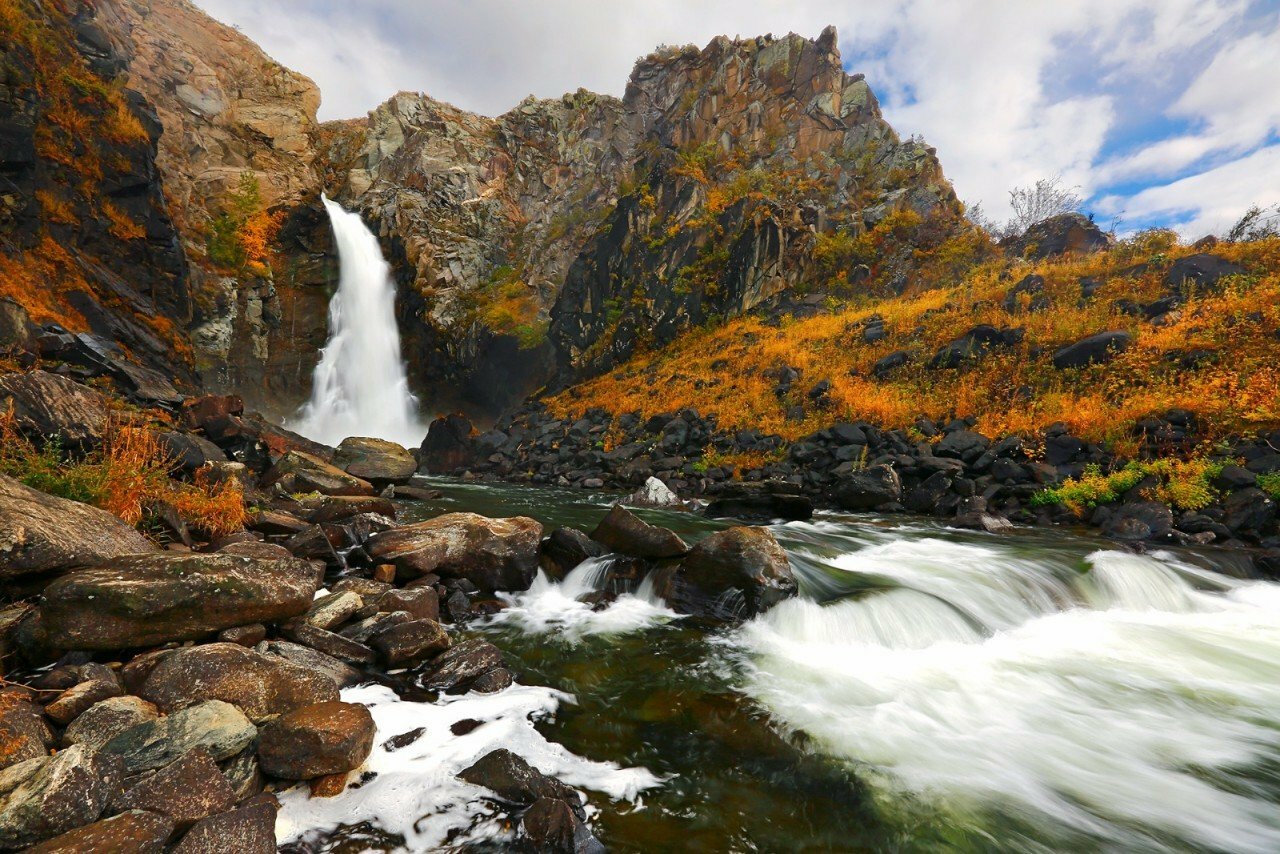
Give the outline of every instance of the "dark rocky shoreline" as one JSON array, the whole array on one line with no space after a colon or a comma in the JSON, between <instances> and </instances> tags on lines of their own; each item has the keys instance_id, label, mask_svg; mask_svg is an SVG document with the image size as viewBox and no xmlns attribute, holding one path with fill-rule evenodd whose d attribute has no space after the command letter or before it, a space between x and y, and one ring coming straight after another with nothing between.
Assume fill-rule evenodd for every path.
<instances>
[{"instance_id":1,"label":"dark rocky shoreline","mask_svg":"<svg viewBox=\"0 0 1280 854\"><path fill-rule=\"evenodd\" d=\"M960 418L940 426L922 418L915 424L915 439L902 430L884 430L867 423L838 423L791 443L756 430L720 431L713 418L688 410L647 419L595 410L575 421L557 419L535 402L500 420L490 431L442 443L439 438L467 436L456 415L438 422L422 452L423 468L434 473L579 488L632 491L654 476L679 495L709 500L709 514L755 521L808 518L814 508L928 515L961 527L998 531L1011 524L1087 526L1134 549L1161 543L1229 548L1249 557L1259 575L1280 577L1280 527L1276 500L1257 486L1257 477L1280 471L1280 431L1263 431L1218 442L1208 458L1226 464L1213 483L1217 498L1203 509L1179 512L1144 495L1152 482L1141 481L1112 503L1102 504L1081 517L1062 504L1038 504L1034 497L1070 478L1080 478L1091 465L1110 472L1127 462L1101 446L1072 435L1064 425L1051 426L1037 443L1013 436L994 440L972 430L973 420ZM1134 428L1141 460L1188 454L1203 444L1192 414L1177 410L1143 420ZM751 454L776 456L776 461L744 472L707 463L707 455ZM605 451L607 435L616 446Z\"/></svg>"}]
</instances>

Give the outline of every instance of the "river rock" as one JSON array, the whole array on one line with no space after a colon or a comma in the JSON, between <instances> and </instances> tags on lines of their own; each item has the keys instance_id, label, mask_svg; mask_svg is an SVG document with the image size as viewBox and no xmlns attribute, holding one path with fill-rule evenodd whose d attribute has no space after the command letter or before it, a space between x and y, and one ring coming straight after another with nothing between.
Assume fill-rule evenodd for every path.
<instances>
[{"instance_id":1,"label":"river rock","mask_svg":"<svg viewBox=\"0 0 1280 854\"><path fill-rule=\"evenodd\" d=\"M364 601L358 594L348 591L327 594L316 599L301 619L310 625L323 630L331 630L345 623L364 607Z\"/></svg>"},{"instance_id":2,"label":"river rock","mask_svg":"<svg viewBox=\"0 0 1280 854\"><path fill-rule=\"evenodd\" d=\"M649 559L674 558L688 553L689 547L680 537L670 530L649 524L616 503L591 534L591 538L617 553Z\"/></svg>"},{"instance_id":3,"label":"river rock","mask_svg":"<svg viewBox=\"0 0 1280 854\"><path fill-rule=\"evenodd\" d=\"M259 722L301 706L338 699L338 692L333 680L327 674L307 669L277 656L268 656L231 643L215 643L176 650L159 663L149 674L138 693L163 711L172 712L208 700L219 700L235 705L254 721Z\"/></svg>"},{"instance_id":4,"label":"river rock","mask_svg":"<svg viewBox=\"0 0 1280 854\"><path fill-rule=\"evenodd\" d=\"M410 666L446 650L450 644L449 636L437 621L429 619L418 619L394 625L373 637L373 645L381 654L388 667L399 667Z\"/></svg>"},{"instance_id":5,"label":"river rock","mask_svg":"<svg viewBox=\"0 0 1280 854\"><path fill-rule=\"evenodd\" d=\"M1103 531L1107 536L1127 540L1151 540L1167 538L1173 526L1173 516L1169 507L1159 502L1147 501L1122 503L1111 512L1103 526Z\"/></svg>"},{"instance_id":6,"label":"river rock","mask_svg":"<svg viewBox=\"0 0 1280 854\"><path fill-rule=\"evenodd\" d=\"M607 551L606 547L592 539L579 529L570 527L555 528L542 542L540 549L540 565L550 579L558 581L584 561L590 558L603 556Z\"/></svg>"},{"instance_id":7,"label":"river rock","mask_svg":"<svg viewBox=\"0 0 1280 854\"><path fill-rule=\"evenodd\" d=\"M271 640L259 644L256 648L257 652L278 657L307 670L322 673L330 678L338 688L348 687L366 679L360 671L337 658L303 645L282 640Z\"/></svg>"},{"instance_id":8,"label":"river rock","mask_svg":"<svg viewBox=\"0 0 1280 854\"><path fill-rule=\"evenodd\" d=\"M336 449L333 464L349 474L377 485L406 482L416 473L418 464L414 457L407 449L393 442L374 438L350 437L343 440Z\"/></svg>"},{"instance_id":9,"label":"river rock","mask_svg":"<svg viewBox=\"0 0 1280 854\"><path fill-rule=\"evenodd\" d=\"M305 623L292 623L284 626L282 632L288 639L353 665L371 665L377 658L373 649L362 643L337 633L319 629Z\"/></svg>"},{"instance_id":10,"label":"river rock","mask_svg":"<svg viewBox=\"0 0 1280 854\"><path fill-rule=\"evenodd\" d=\"M258 758L266 774L285 779L300 780L349 771L360 766L371 752L376 728L371 714L365 706L335 701L301 707L282 715L263 728L258 744Z\"/></svg>"},{"instance_id":11,"label":"river rock","mask_svg":"<svg viewBox=\"0 0 1280 854\"><path fill-rule=\"evenodd\" d=\"M108 399L98 391L58 375L39 370L26 373L11 373L0 376L0 411L12 406L15 425L20 432L41 442L48 438L56 439L64 449L76 451L88 450L101 444L112 410Z\"/></svg>"},{"instance_id":12,"label":"river rock","mask_svg":"<svg viewBox=\"0 0 1280 854\"><path fill-rule=\"evenodd\" d=\"M767 529L758 527L737 527L714 533L698 543L683 560L664 593L673 607L682 613L699 614L721 618L749 618L796 594L798 587L785 552Z\"/></svg>"},{"instance_id":13,"label":"river rock","mask_svg":"<svg viewBox=\"0 0 1280 854\"><path fill-rule=\"evenodd\" d=\"M576 815L569 803L559 798L539 797L521 816L521 829L523 836L536 851L551 854L603 854L607 850Z\"/></svg>"},{"instance_id":14,"label":"river rock","mask_svg":"<svg viewBox=\"0 0 1280 854\"><path fill-rule=\"evenodd\" d=\"M298 450L291 450L286 452L264 476L262 482L264 487L279 486L284 492L293 494L314 492L332 496L370 496L376 494L373 484L352 475L316 456Z\"/></svg>"},{"instance_id":15,"label":"river rock","mask_svg":"<svg viewBox=\"0 0 1280 854\"><path fill-rule=\"evenodd\" d=\"M154 704L135 696L119 696L103 700L90 707L70 724L63 733L62 743L65 748L80 743L92 749L98 749L116 735L136 725L159 718L159 711Z\"/></svg>"},{"instance_id":16,"label":"river rock","mask_svg":"<svg viewBox=\"0 0 1280 854\"><path fill-rule=\"evenodd\" d=\"M45 707L44 711L47 716L56 723L64 726L73 721L89 708L100 701L120 696L123 690L118 678L107 668L99 666L104 673L95 674L95 678L91 678L67 689Z\"/></svg>"},{"instance_id":17,"label":"river rock","mask_svg":"<svg viewBox=\"0 0 1280 854\"><path fill-rule=\"evenodd\" d=\"M572 806L577 816L582 817L581 797L573 788L562 782L539 771L521 757L507 749L501 748L490 752L457 774L464 781L487 789L495 793L502 802L519 807L529 806L540 798L549 798L562 801Z\"/></svg>"},{"instance_id":18,"label":"river rock","mask_svg":"<svg viewBox=\"0 0 1280 854\"><path fill-rule=\"evenodd\" d=\"M164 766L196 747L204 747L215 760L224 760L239 753L257 738L257 727L234 705L215 699L191 706L155 720L143 722L114 736L102 746L101 753L118 755L123 761L126 773L133 774Z\"/></svg>"},{"instance_id":19,"label":"river rock","mask_svg":"<svg viewBox=\"0 0 1280 854\"><path fill-rule=\"evenodd\" d=\"M41 620L50 644L63 649L121 649L196 638L227 628L257 622L270 623L303 613L310 605L318 583L311 566L300 560L264 560L225 554L196 555L160 554L121 558L59 578L45 589L40 606Z\"/></svg>"},{"instance_id":20,"label":"river rock","mask_svg":"<svg viewBox=\"0 0 1280 854\"><path fill-rule=\"evenodd\" d=\"M469 513L450 513L425 521L396 528L373 536L365 546L374 563L392 563L400 571L412 576L434 573L444 578L467 579L483 592L527 590L537 572L541 523L526 517L492 519Z\"/></svg>"},{"instance_id":21,"label":"river rock","mask_svg":"<svg viewBox=\"0 0 1280 854\"><path fill-rule=\"evenodd\" d=\"M814 506L811 499L801 494L798 487L781 481L767 481L762 483L734 483L726 485L707 506L704 512L710 518L734 518L746 521L770 522L776 519L792 521L812 519Z\"/></svg>"},{"instance_id":22,"label":"river rock","mask_svg":"<svg viewBox=\"0 0 1280 854\"><path fill-rule=\"evenodd\" d=\"M53 735L43 718L39 707L13 693L0 694L0 770L24 761L43 757L48 754L48 749L53 743Z\"/></svg>"},{"instance_id":23,"label":"river rock","mask_svg":"<svg viewBox=\"0 0 1280 854\"><path fill-rule=\"evenodd\" d=\"M57 754L28 760L0 771L0 848L20 848L53 837L94 821L99 817L119 787L124 771L119 757L90 750L82 745L76 745Z\"/></svg>"},{"instance_id":24,"label":"river rock","mask_svg":"<svg viewBox=\"0 0 1280 854\"><path fill-rule=\"evenodd\" d=\"M662 481L650 475L639 489L620 502L629 506L663 508L678 508L683 506L681 499Z\"/></svg>"},{"instance_id":25,"label":"river rock","mask_svg":"<svg viewBox=\"0 0 1280 854\"><path fill-rule=\"evenodd\" d=\"M232 808L236 799L235 792L205 747L196 747L130 787L113 804L113 808L143 810L169 816L179 829L189 826L197 821Z\"/></svg>"},{"instance_id":26,"label":"river rock","mask_svg":"<svg viewBox=\"0 0 1280 854\"><path fill-rule=\"evenodd\" d=\"M404 611L415 619L438 621L440 616L439 595L433 587L425 587L394 589L387 592L376 601L379 612L389 612Z\"/></svg>"},{"instance_id":27,"label":"river rock","mask_svg":"<svg viewBox=\"0 0 1280 854\"><path fill-rule=\"evenodd\" d=\"M28 854L161 854L175 827L173 820L164 815L138 810L132 810L71 830L28 849Z\"/></svg>"},{"instance_id":28,"label":"river rock","mask_svg":"<svg viewBox=\"0 0 1280 854\"><path fill-rule=\"evenodd\" d=\"M171 854L274 854L277 850L275 831L277 807L271 802L260 800L197 822L172 850Z\"/></svg>"},{"instance_id":29,"label":"river rock","mask_svg":"<svg viewBox=\"0 0 1280 854\"><path fill-rule=\"evenodd\" d=\"M307 519L312 523L323 524L343 521L365 514L374 514L391 519L397 518L397 511L393 501L379 496L324 496L317 500L307 499L302 505L308 509Z\"/></svg>"},{"instance_id":30,"label":"river rock","mask_svg":"<svg viewBox=\"0 0 1280 854\"><path fill-rule=\"evenodd\" d=\"M155 552L158 548L133 528L108 512L82 503L53 496L31 488L7 476L0 475L0 578L64 570L72 567L96 564L122 555Z\"/></svg>"},{"instance_id":31,"label":"river rock","mask_svg":"<svg viewBox=\"0 0 1280 854\"><path fill-rule=\"evenodd\" d=\"M875 465L861 471L852 472L839 480L834 491L835 500L844 509L852 511L869 511L886 504L899 501L902 496L901 482L895 470L889 465Z\"/></svg>"},{"instance_id":32,"label":"river rock","mask_svg":"<svg viewBox=\"0 0 1280 854\"><path fill-rule=\"evenodd\" d=\"M511 674L499 649L486 641L476 638L471 638L453 645L448 649L414 670L414 682L425 690L448 692L454 694L475 690L485 694L504 688L511 683Z\"/></svg>"}]
</instances>

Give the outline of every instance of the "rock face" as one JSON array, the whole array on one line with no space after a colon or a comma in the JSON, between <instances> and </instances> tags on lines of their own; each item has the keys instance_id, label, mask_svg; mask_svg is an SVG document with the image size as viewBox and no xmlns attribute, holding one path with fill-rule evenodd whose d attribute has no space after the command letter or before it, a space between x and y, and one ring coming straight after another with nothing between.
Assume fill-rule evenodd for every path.
<instances>
[{"instance_id":1,"label":"rock face","mask_svg":"<svg viewBox=\"0 0 1280 854\"><path fill-rule=\"evenodd\" d=\"M133 528L108 512L77 502L55 497L27 487L11 478L0 474L0 578L63 570L73 567L96 564L124 555L154 552L156 547Z\"/></svg>"},{"instance_id":2,"label":"rock face","mask_svg":"<svg viewBox=\"0 0 1280 854\"><path fill-rule=\"evenodd\" d=\"M666 48L639 61L621 100L580 91L554 100L527 100L496 120L472 115L423 95L398 94L364 120L327 125L328 191L374 221L403 272L401 315L414 379L461 395L469 405L497 409L551 377L595 372L626 357L641 340L659 343L712 315L735 315L821 274L813 252L819 236L871 227L896 210L955 221L958 205L930 147L899 138L881 117L877 101L862 76L844 73L831 29L817 38L714 39L706 48ZM762 202L751 189L768 184L780 188Z\"/></svg>"},{"instance_id":3,"label":"rock face","mask_svg":"<svg viewBox=\"0 0 1280 854\"><path fill-rule=\"evenodd\" d=\"M445 578L468 579L483 591L527 590L537 571L541 524L527 517L491 519L469 513L451 513L429 520L392 529L376 535L367 542L366 549L375 562L392 564L413 577L433 573Z\"/></svg>"},{"instance_id":4,"label":"rock face","mask_svg":"<svg viewBox=\"0 0 1280 854\"><path fill-rule=\"evenodd\" d=\"M697 544L684 559L664 592L665 598L682 613L703 614L720 618L749 618L798 593L798 587L785 552L766 528L736 527L712 534Z\"/></svg>"},{"instance_id":5,"label":"rock face","mask_svg":"<svg viewBox=\"0 0 1280 854\"><path fill-rule=\"evenodd\" d=\"M308 610L316 588L316 576L307 563L297 560L264 560L225 554L187 556L168 554L119 558L60 578L45 590L39 611L49 644L62 649L120 649L194 638L227 628L253 623L283 620Z\"/></svg>"}]
</instances>

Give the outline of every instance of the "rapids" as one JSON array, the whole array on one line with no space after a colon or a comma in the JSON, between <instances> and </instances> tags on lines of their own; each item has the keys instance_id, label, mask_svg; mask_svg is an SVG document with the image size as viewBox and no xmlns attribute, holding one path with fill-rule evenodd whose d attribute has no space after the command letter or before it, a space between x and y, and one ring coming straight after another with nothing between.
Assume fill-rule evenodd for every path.
<instances>
[{"instance_id":1,"label":"rapids","mask_svg":"<svg viewBox=\"0 0 1280 854\"><path fill-rule=\"evenodd\" d=\"M520 682L509 700L463 698L500 733L511 733L536 765L582 789L596 812L592 826L612 850L1189 851L1276 851L1280 843L1280 585L1234 577L1228 555L1210 552L1123 553L1102 541L1059 531L1021 530L1002 536L952 530L932 523L822 513L814 522L773 525L800 581L802 595L737 628L710 628L673 614L643 585L599 606L590 605L607 582L608 558L585 562L557 584L543 576L476 631L488 636L512 657ZM340 827L335 844L360 820L362 848L421 850L414 822L430 813L458 850L493 845L497 831L479 793L441 771L476 758L483 745L443 743L420 762L400 762L388 787L444 786L438 798L387 797L369 782L377 809L359 808L360 788L324 804L286 799L281 828ZM567 491L435 482L445 498L407 511L409 517L465 508L492 515L532 514L547 524L594 525L611 498ZM441 711L388 697L372 698L394 710L403 729L464 712L449 705ZM643 513L694 540L725 524L665 510ZM391 767L376 747L371 768Z\"/></svg>"}]
</instances>

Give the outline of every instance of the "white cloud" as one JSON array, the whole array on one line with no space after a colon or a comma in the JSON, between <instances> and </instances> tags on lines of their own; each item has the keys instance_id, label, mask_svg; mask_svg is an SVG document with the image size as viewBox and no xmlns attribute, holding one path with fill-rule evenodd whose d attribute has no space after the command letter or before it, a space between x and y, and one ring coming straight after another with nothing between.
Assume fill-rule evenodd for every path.
<instances>
[{"instance_id":1,"label":"white cloud","mask_svg":"<svg viewBox=\"0 0 1280 854\"><path fill-rule=\"evenodd\" d=\"M1280 121L1275 67L1280 29L1265 0L1030 0L1015 4L986 0L940 3L927 0L614 0L488 0L409 2L398 0L197 0L210 14L239 25L280 61L315 78L323 93L322 119L362 114L400 89L418 90L478 112L496 116L529 94L549 98L580 87L620 95L634 61L660 43L703 45L718 33L746 36L793 31L813 37L829 22L839 26L843 54L880 94L889 119L902 134L920 133L935 146L962 199L981 201L990 216L1007 212L1007 189L1058 173L1090 194L1105 193L1112 182L1166 179L1212 157L1240 156L1264 142ZM1134 142L1115 155L1107 143L1139 115L1179 119L1191 125L1169 139Z\"/></svg>"}]
</instances>

